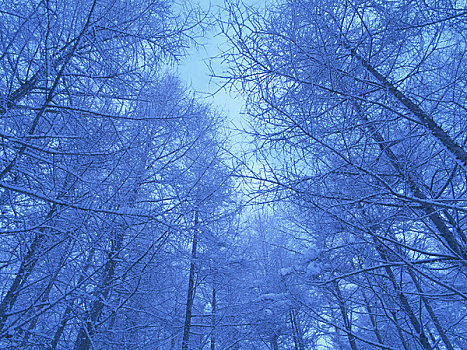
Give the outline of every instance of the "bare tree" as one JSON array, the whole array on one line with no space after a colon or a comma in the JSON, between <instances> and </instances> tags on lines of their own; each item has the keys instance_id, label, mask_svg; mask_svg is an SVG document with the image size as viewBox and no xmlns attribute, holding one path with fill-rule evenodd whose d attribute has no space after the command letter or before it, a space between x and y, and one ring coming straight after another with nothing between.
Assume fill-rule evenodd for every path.
<instances>
[{"instance_id":1,"label":"bare tree","mask_svg":"<svg viewBox=\"0 0 467 350\"><path fill-rule=\"evenodd\" d=\"M71 2L59 1L6 3L1 5L1 95L0 208L2 212L1 267L3 276L1 288L0 313L1 345L31 347L52 341L52 348L74 343L76 348L84 349L103 342L105 332L112 329L117 312L123 308L138 287L138 282L171 232L179 230L180 204L187 198L177 198L175 188L183 173L181 165L187 151L197 145L199 134L192 127L193 121L209 117L198 109L177 79L166 75L167 64L177 59L196 35L201 24L198 12L176 13L173 4L163 1L133 2L130 7L126 1L85 1ZM149 230L155 230L145 246L135 249L135 244L148 235Z\"/></svg>"},{"instance_id":2,"label":"bare tree","mask_svg":"<svg viewBox=\"0 0 467 350\"><path fill-rule=\"evenodd\" d=\"M265 12L229 2L230 17L220 25L232 45L224 57L232 67L227 79L248 95L247 109L252 118L250 132L257 140L257 155L264 168L250 167L245 176L256 180L265 201L285 201L293 205L292 217L302 212L297 220L321 254L312 279L305 282L328 298L327 317L320 316L324 306L303 301L312 311L309 315L335 328L352 348L371 346L382 348L434 348L440 343L447 348L462 348L462 325L465 316L462 312L447 316L434 310L455 309L465 301L465 264L466 252L464 187L465 183L465 99L464 40L461 33L466 14L464 9L452 2L399 2L384 4L371 1L282 1ZM381 322L395 330L392 334L382 334L376 326ZM367 312L360 313L360 305L366 305Z\"/></svg>"}]
</instances>

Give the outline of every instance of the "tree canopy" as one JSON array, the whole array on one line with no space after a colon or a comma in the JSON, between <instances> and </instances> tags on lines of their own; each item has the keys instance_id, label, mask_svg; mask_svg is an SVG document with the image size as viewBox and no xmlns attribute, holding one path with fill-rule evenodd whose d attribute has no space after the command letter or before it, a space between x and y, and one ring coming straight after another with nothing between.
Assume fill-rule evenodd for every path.
<instances>
[{"instance_id":1,"label":"tree canopy","mask_svg":"<svg viewBox=\"0 0 467 350\"><path fill-rule=\"evenodd\" d=\"M0 349L355 349L465 349L467 345L467 220L466 5L464 1L278 0L265 4L227 0L206 7L190 2L152 0L0 1ZM241 115L230 115L188 88L186 74L176 73L184 58L208 40L218 44L207 67L195 67L209 75L218 90L244 106Z\"/></svg>"}]
</instances>

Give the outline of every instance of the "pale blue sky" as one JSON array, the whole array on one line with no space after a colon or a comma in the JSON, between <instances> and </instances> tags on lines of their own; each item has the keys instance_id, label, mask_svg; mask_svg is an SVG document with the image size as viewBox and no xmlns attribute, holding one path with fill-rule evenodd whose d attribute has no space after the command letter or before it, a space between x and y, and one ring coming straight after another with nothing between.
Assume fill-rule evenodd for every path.
<instances>
[{"instance_id":1,"label":"pale blue sky","mask_svg":"<svg viewBox=\"0 0 467 350\"><path fill-rule=\"evenodd\" d=\"M218 33L218 27L213 27L211 31L207 33L207 38L202 40L200 47L190 49L187 57L183 60L178 68L178 72L187 85L195 92L197 97L211 103L221 109L227 115L230 120L238 120L240 112L244 102L242 96L234 96L223 90L219 90L220 79L212 79L209 67L210 61L214 68L217 74L223 74L222 70L228 68L221 66L219 60L211 60L211 57L218 56L221 51L220 47L225 40L220 36L216 36ZM219 13L219 7L224 4L224 0L195 0L194 3L198 3L204 10L211 10L212 13ZM219 92L212 96L217 91Z\"/></svg>"}]
</instances>

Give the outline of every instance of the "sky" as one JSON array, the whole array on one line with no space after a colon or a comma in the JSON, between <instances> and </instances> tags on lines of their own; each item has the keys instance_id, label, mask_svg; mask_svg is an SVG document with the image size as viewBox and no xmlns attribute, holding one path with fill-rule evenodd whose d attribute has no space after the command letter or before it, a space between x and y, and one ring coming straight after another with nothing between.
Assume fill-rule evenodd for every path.
<instances>
[{"instance_id":1,"label":"sky","mask_svg":"<svg viewBox=\"0 0 467 350\"><path fill-rule=\"evenodd\" d=\"M239 131L246 129L248 122L248 117L244 113L245 97L238 92L229 90L221 87L226 82L218 78L212 77L212 68L217 75L227 75L228 66L222 63L220 59L212 59L222 54L222 48L227 46L225 38L220 34L218 26L213 26L212 30L206 33L206 38L201 39L200 45L189 50L187 55L178 66L178 72L181 78L194 93L199 101L211 104L213 109L220 112L225 118L225 130L227 137L227 147L230 151L232 156L238 160L242 159L246 154L251 152L253 145L253 141L246 133ZM224 4L224 0L193 0L205 10L217 15L221 12L221 8ZM241 191L248 192L248 188L257 188L259 182L244 179ZM249 159L249 167L259 172L260 164ZM251 0L247 1L242 0L246 3L264 3L263 1Z\"/></svg>"},{"instance_id":2,"label":"sky","mask_svg":"<svg viewBox=\"0 0 467 350\"><path fill-rule=\"evenodd\" d=\"M226 82L212 76L211 65L216 75L227 75L228 66L222 63L220 59L212 59L220 56L223 50L227 45L225 37L219 34L219 29L215 24L199 41L199 45L188 50L186 57L181 61L177 68L177 72L189 89L193 91L198 101L210 104L213 110L219 111L225 118L229 145L232 152L237 153L231 155L240 157L252 149L252 139L238 130L243 130L248 127L248 118L244 111L246 100L245 96L236 91L231 91L220 87ZM217 16L221 14L224 7L224 0L185 0L201 7L205 11ZM263 8L272 0L241 0L244 5Z\"/></svg>"},{"instance_id":3,"label":"sky","mask_svg":"<svg viewBox=\"0 0 467 350\"><path fill-rule=\"evenodd\" d=\"M219 109L227 118L227 122L232 128L241 129L241 123L245 124L246 116L242 114L244 110L245 101L245 97L237 92L230 92L225 89L219 89L224 82L218 78L213 78L209 66L213 67L216 74L221 75L226 75L227 66L222 64L221 59L211 59L219 56L222 52L222 47L226 48L226 39L221 35L219 35L219 27L213 26L211 30L206 33L205 38L202 38L198 47L194 47L189 50L187 55L179 65L177 70L181 78L191 90L195 92L197 98L213 105L213 107ZM205 11L217 16L222 13L222 8L224 8L224 0L185 0L201 7ZM260 8L266 7L272 0L240 0L244 5Z\"/></svg>"},{"instance_id":4,"label":"sky","mask_svg":"<svg viewBox=\"0 0 467 350\"><path fill-rule=\"evenodd\" d=\"M213 104L215 108L219 108L228 118L231 122L235 122L239 121L244 99L240 96L231 94L224 89L219 89L222 82L220 79L212 78L212 73L209 66L214 67L216 74L221 74L223 69L228 68L220 66L220 60L212 60L211 58L217 56L221 53L221 47L224 43L224 39L218 35L218 28L215 27L207 33L206 39L202 39L201 45L190 49L186 58L182 60L181 64L178 68L178 72L183 80L195 93L197 98ZM206 11L210 10L214 13L219 13L220 7L224 4L224 0L201 0L193 2L198 4Z\"/></svg>"}]
</instances>

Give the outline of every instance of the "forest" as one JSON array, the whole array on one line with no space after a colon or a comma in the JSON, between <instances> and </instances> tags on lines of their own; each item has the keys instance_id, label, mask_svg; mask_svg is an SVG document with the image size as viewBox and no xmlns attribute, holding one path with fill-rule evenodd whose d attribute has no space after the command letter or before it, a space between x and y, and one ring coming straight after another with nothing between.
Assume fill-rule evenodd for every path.
<instances>
[{"instance_id":1,"label":"forest","mask_svg":"<svg viewBox=\"0 0 467 350\"><path fill-rule=\"evenodd\" d=\"M224 0L214 1L154 0L0 0L0 349L87 349L324 350L467 350L467 3L463 0ZM193 90L178 68L208 42L215 43L205 67L191 67L192 73L205 71L214 89L209 100ZM217 102L221 93L242 107L240 114L223 110Z\"/></svg>"}]
</instances>

